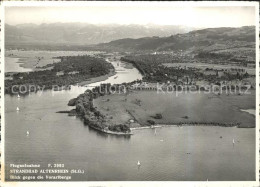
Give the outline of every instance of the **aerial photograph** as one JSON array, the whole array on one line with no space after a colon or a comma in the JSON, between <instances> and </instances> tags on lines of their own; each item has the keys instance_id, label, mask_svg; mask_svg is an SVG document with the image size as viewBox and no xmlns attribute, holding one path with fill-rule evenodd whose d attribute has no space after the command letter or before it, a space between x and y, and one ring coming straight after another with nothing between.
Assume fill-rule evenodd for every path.
<instances>
[{"instance_id":1,"label":"aerial photograph","mask_svg":"<svg viewBox=\"0 0 260 187\"><path fill-rule=\"evenodd\" d=\"M255 4L244 6L177 6L161 2L159 7L156 3L139 4L134 3L82 6L5 6L2 27L4 34L4 86L1 90L4 94L4 112L2 116L4 124L4 149L0 151L4 157L4 181L147 181L257 181L256 162L256 121L256 34L257 21Z\"/></svg>"}]
</instances>

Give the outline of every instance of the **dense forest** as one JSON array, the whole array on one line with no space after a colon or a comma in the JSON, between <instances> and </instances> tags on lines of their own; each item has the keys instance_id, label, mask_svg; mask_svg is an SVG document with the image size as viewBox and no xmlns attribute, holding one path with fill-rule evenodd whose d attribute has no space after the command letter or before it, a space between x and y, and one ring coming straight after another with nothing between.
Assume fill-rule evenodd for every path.
<instances>
[{"instance_id":1,"label":"dense forest","mask_svg":"<svg viewBox=\"0 0 260 187\"><path fill-rule=\"evenodd\" d=\"M166 82L168 81L175 82L177 85L179 80L185 80L185 83L190 84L191 81L202 80L208 81L210 83L217 83L221 81L241 80L250 76L247 72L238 70L236 73L232 73L225 70L218 70L208 69L204 70L194 67L193 68L189 67L168 67L163 64L168 63L174 63L170 57L169 59L169 55L131 55L120 58L121 60L132 64L142 73L144 81L153 82ZM206 71L212 71L214 74L207 74ZM223 72L222 76L218 76L220 72Z\"/></svg>"}]
</instances>

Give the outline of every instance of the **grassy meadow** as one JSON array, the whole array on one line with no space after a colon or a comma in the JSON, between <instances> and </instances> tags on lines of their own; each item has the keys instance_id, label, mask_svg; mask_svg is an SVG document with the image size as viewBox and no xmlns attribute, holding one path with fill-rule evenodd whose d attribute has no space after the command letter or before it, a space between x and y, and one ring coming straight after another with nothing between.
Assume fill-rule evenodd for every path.
<instances>
[{"instance_id":1,"label":"grassy meadow","mask_svg":"<svg viewBox=\"0 0 260 187\"><path fill-rule=\"evenodd\" d=\"M135 120L136 123L131 123L130 127L136 127L149 125L148 120L152 120L157 124L165 124L188 123L195 122L204 124L209 123L222 123L220 124L241 123L240 127L255 127L255 116L246 112L241 111L241 109L255 109L255 91L251 91L251 94L245 95L234 95L228 94L217 95L201 93L183 93L176 96L175 92L171 93L158 93L155 91L134 91L126 94L105 95L94 100L94 104L101 113L106 115L109 123L116 124L124 123L131 120ZM162 119L156 119L153 117L157 114L162 114Z\"/></svg>"}]
</instances>

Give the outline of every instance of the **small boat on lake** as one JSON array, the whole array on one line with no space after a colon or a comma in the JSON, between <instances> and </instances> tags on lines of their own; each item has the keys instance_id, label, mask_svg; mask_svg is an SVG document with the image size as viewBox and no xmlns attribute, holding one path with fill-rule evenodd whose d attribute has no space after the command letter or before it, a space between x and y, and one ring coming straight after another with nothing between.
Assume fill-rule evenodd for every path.
<instances>
[{"instance_id":1,"label":"small boat on lake","mask_svg":"<svg viewBox=\"0 0 260 187\"><path fill-rule=\"evenodd\" d=\"M117 76L115 77L113 78L115 79L119 77Z\"/></svg>"},{"instance_id":2,"label":"small boat on lake","mask_svg":"<svg viewBox=\"0 0 260 187\"><path fill-rule=\"evenodd\" d=\"M30 131L27 131L27 135L28 137L30 133L28 132Z\"/></svg>"},{"instance_id":3,"label":"small boat on lake","mask_svg":"<svg viewBox=\"0 0 260 187\"><path fill-rule=\"evenodd\" d=\"M20 98L20 95L18 93L17 98Z\"/></svg>"},{"instance_id":4,"label":"small boat on lake","mask_svg":"<svg viewBox=\"0 0 260 187\"><path fill-rule=\"evenodd\" d=\"M19 111L20 110L18 106L16 109L16 111Z\"/></svg>"},{"instance_id":5,"label":"small boat on lake","mask_svg":"<svg viewBox=\"0 0 260 187\"><path fill-rule=\"evenodd\" d=\"M139 167L141 165L139 161L138 160L137 164Z\"/></svg>"}]
</instances>

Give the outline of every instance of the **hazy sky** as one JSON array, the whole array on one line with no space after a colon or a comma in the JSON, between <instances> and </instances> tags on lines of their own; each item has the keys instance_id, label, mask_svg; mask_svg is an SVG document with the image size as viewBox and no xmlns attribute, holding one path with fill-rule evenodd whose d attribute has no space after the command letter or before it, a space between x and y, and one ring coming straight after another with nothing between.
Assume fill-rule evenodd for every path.
<instances>
[{"instance_id":1,"label":"hazy sky","mask_svg":"<svg viewBox=\"0 0 260 187\"><path fill-rule=\"evenodd\" d=\"M110 23L125 24L147 24L149 23L165 25L183 25L203 27L235 27L255 24L255 7L192 7L154 6L141 6L121 7L89 6L87 7L5 7L5 17L6 23L13 25L25 23L34 23L39 24L43 23L64 22L83 22L95 24L106 24Z\"/></svg>"}]
</instances>

